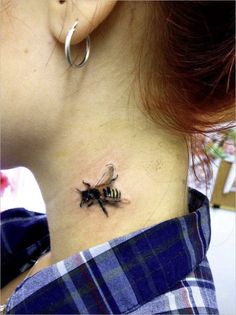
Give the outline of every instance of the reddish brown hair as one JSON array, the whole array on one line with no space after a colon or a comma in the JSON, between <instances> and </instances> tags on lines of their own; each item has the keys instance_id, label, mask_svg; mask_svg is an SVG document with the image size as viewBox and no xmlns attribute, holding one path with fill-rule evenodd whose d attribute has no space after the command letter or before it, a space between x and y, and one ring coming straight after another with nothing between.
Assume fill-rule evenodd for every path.
<instances>
[{"instance_id":1,"label":"reddish brown hair","mask_svg":"<svg viewBox=\"0 0 236 315\"><path fill-rule=\"evenodd\" d=\"M235 81L235 1L147 1L147 11L149 15L147 29L145 33L145 43L149 44L150 55L145 59L149 61L147 66L140 68L139 73L144 77L140 79L140 87L145 110L154 121L165 126L185 134L189 141L192 153L199 155L200 149L196 152L195 148L196 135L224 129L218 125L226 122L231 123L234 119ZM142 69L147 69L145 75Z\"/></svg>"},{"instance_id":2,"label":"reddish brown hair","mask_svg":"<svg viewBox=\"0 0 236 315\"><path fill-rule=\"evenodd\" d=\"M185 133L206 132L217 124L233 120L234 116L235 82L235 1L230 1L160 1L146 3L151 9L147 28L151 30L146 34L149 38L145 40L150 46L150 50L155 53L150 55L150 62L147 73L145 89L145 105L148 112L153 118L159 120L160 116L156 117L156 107L161 110L163 122L169 126ZM163 85L163 95L156 95L155 83L161 80ZM161 63L156 59L161 57Z\"/></svg>"}]
</instances>

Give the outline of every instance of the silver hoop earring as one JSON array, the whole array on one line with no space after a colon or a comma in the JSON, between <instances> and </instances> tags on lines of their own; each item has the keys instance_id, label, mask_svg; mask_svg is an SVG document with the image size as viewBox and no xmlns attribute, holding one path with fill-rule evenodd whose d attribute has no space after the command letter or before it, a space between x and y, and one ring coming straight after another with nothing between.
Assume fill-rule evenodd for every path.
<instances>
[{"instance_id":1,"label":"silver hoop earring","mask_svg":"<svg viewBox=\"0 0 236 315\"><path fill-rule=\"evenodd\" d=\"M72 60L70 47L71 45L71 39L74 32L78 23L78 21L76 21L69 31L68 31L65 42L65 54L68 61L71 66L78 67L78 68L84 66L88 60L90 53L90 45L91 43L89 35L86 39L86 52L84 58L81 63L77 64L75 64Z\"/></svg>"}]
</instances>

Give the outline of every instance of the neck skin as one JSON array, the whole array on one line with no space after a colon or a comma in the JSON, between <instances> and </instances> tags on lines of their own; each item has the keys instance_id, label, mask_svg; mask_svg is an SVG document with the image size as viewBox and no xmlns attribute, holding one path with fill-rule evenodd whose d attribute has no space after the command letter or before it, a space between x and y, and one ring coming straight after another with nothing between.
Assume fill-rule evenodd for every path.
<instances>
[{"instance_id":1,"label":"neck skin","mask_svg":"<svg viewBox=\"0 0 236 315\"><path fill-rule=\"evenodd\" d=\"M121 122L110 122L103 126L91 126L84 130L86 136L71 142L71 138L65 139L64 145L54 146L42 161L47 165L46 169L39 168L35 169L35 174L39 179L46 201L51 240L53 262L59 261L74 253L146 226L152 225L174 217L183 215L187 213L187 198L186 189L187 167L188 163L186 153L186 148L183 142L175 137L167 135L159 130L139 130L140 126L134 129L122 126ZM107 163L113 163L119 176L114 185L121 191L123 196L130 200L130 204L121 204L117 207L105 205L110 217L108 219L96 203L88 209L84 204L83 208L79 208L80 196L76 193L75 188L85 189L82 180L95 184Z\"/></svg>"},{"instance_id":2,"label":"neck skin","mask_svg":"<svg viewBox=\"0 0 236 315\"><path fill-rule=\"evenodd\" d=\"M15 156L27 162L23 164L31 169L39 182L46 203L51 242L51 264L59 261L77 252L131 232L187 213L187 187L188 153L184 138L155 125L146 118L141 110L141 100L137 95L138 87L133 84L135 71L137 66L135 56L141 47L133 43L141 43L142 35L140 21L143 21L141 3L135 19L129 9L125 10L123 4L122 10L116 9L111 17L101 25L100 30L91 33L92 51L88 64L81 69L71 68L62 76L57 69L55 76L48 79L48 84L60 82L54 89L52 86L48 110L44 110L45 102L41 102L40 112L48 113L42 121L40 140L36 142L37 132L32 141L25 141L25 137L18 137L16 146L24 145L24 151L20 148ZM120 175L113 185L122 192L123 197L130 200L130 204L120 204L116 207L107 204L108 219L99 206L95 204L89 208L79 208L80 197L75 188L85 189L82 180L95 184L104 171L104 166L109 163L114 163L116 174ZM63 46L56 46L48 66L42 74L43 80L55 63L62 73L67 66L63 53ZM29 131L24 133L29 137L35 132L32 127ZM48 129L52 123L54 132L50 133ZM131 28L129 20L134 21ZM55 122L49 117L56 117Z\"/></svg>"},{"instance_id":3,"label":"neck skin","mask_svg":"<svg viewBox=\"0 0 236 315\"><path fill-rule=\"evenodd\" d=\"M43 194L46 198L47 210L51 239L51 249L52 263L59 261L75 253L114 238L131 232L187 213L187 193L186 189L188 162L186 146L182 139L154 127L150 127L150 123L145 126L144 121L127 122L118 118L104 122L97 108L96 119L92 119L92 113L88 109L86 114L87 120L80 124L82 132L76 128L71 128L69 133L60 136L60 142L53 144L48 152L41 159L34 171L41 184ZM113 185L119 189L124 197L130 200L130 204L121 204L117 207L107 204L106 208L109 214L108 219L104 214L97 203L88 208L84 204L83 208L79 208L80 196L74 188L85 190L82 179L94 185L102 174L107 163L113 163L115 167L115 174L120 175Z\"/></svg>"}]
</instances>

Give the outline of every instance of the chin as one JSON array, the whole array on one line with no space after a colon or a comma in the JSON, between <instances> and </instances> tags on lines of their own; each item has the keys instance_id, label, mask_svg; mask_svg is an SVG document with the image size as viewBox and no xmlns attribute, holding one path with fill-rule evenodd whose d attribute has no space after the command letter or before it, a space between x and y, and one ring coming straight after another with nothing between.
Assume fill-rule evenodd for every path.
<instances>
[{"instance_id":1,"label":"chin","mask_svg":"<svg viewBox=\"0 0 236 315\"><path fill-rule=\"evenodd\" d=\"M19 150L11 144L5 142L4 139L2 139L1 144L1 169L6 169L13 168L21 166L24 166L25 162L24 164L23 162L20 158Z\"/></svg>"},{"instance_id":2,"label":"chin","mask_svg":"<svg viewBox=\"0 0 236 315\"><path fill-rule=\"evenodd\" d=\"M1 154L1 168L2 170L7 169L15 168L18 167L23 166L20 162L14 161L16 160L9 158L11 157L8 157L3 154L2 156Z\"/></svg>"}]
</instances>

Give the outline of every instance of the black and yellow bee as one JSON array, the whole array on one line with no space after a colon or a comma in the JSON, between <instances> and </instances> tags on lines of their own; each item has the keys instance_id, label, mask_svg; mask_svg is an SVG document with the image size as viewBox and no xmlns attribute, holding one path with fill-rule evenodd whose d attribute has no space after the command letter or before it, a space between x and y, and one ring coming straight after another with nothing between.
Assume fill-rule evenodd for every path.
<instances>
[{"instance_id":1,"label":"black and yellow bee","mask_svg":"<svg viewBox=\"0 0 236 315\"><path fill-rule=\"evenodd\" d=\"M96 201L97 201L106 216L108 217L108 213L104 206L105 203L109 203L113 204L118 202L127 203L130 201L124 198L121 198L121 192L116 188L111 187L114 181L118 178L118 173L115 178L114 176L113 178L114 172L114 168L113 164L107 164L107 169L102 176L95 185L96 186L92 186L88 183L84 181L83 180L83 184L87 186L87 190L82 191L78 189L76 189L81 195L81 199L80 206L81 208L83 204L88 203L87 207L91 207L95 200Z\"/></svg>"}]
</instances>

